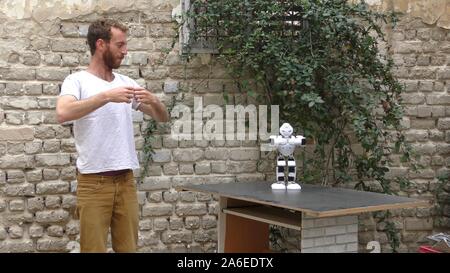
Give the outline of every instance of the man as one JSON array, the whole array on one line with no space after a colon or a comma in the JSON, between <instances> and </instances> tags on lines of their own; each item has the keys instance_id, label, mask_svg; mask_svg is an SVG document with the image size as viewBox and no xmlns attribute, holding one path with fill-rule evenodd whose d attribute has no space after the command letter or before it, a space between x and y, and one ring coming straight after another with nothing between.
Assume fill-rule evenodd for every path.
<instances>
[{"instance_id":1,"label":"man","mask_svg":"<svg viewBox=\"0 0 450 273\"><path fill-rule=\"evenodd\" d=\"M132 170L139 167L133 136L132 109L139 110L161 123L169 120L168 111L155 95L141 87L133 80L126 76L114 72L120 65L127 52L127 27L114 20L99 20L89 26L87 38L92 57L88 69L70 75L64 80L56 108L57 118L60 123L74 120L74 137L78 155L77 164L77 203L76 214L80 220L80 240L81 252L106 252L106 247L109 228L111 232L112 246L115 252L135 252L138 238L138 209L137 194Z\"/></svg>"}]
</instances>

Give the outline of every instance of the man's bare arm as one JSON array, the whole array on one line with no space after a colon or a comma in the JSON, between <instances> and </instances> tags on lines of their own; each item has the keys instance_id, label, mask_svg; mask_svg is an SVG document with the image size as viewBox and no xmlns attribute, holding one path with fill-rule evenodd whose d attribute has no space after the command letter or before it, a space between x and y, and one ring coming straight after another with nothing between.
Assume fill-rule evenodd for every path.
<instances>
[{"instance_id":1,"label":"man's bare arm","mask_svg":"<svg viewBox=\"0 0 450 273\"><path fill-rule=\"evenodd\" d=\"M122 103L120 102L130 103L134 93L133 88L129 87L120 87L100 93L87 99L79 100L72 96L68 95L58 97L56 108L57 119L59 123L75 120L83 117L110 102Z\"/></svg>"},{"instance_id":2,"label":"man's bare arm","mask_svg":"<svg viewBox=\"0 0 450 273\"><path fill-rule=\"evenodd\" d=\"M141 103L138 108L138 110L139 110L148 115L149 115L155 120L159 122L168 122L169 120L169 116L168 112L166 108L163 103L154 104L150 105L150 104Z\"/></svg>"}]
</instances>

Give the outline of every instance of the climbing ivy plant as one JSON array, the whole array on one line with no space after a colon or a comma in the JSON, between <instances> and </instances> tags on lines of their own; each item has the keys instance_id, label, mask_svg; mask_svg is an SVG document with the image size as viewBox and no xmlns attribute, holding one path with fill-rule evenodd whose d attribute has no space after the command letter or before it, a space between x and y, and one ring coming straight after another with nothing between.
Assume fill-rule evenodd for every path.
<instances>
[{"instance_id":1,"label":"climbing ivy plant","mask_svg":"<svg viewBox=\"0 0 450 273\"><path fill-rule=\"evenodd\" d=\"M373 190L370 183L377 181L381 192L392 194L391 183L399 183L401 189L410 183L404 178L387 178L392 153L401 155L401 161L415 171L418 166L415 162L415 157L402 132L403 109L401 103L402 86L396 79L393 72L394 66L393 60L385 53L390 48L385 36L389 29L394 27L397 20L397 13L380 13L369 9L363 1L353 4L346 0L209 0L205 1L191 1L191 10L186 17L196 23L190 38L197 40L214 38L218 58L238 82L243 92L256 97L263 103L279 105L281 122L289 122L300 133L314 142L313 154L303 152L300 156L304 163L299 174L303 182L321 181L325 185L334 185L356 181L356 189ZM390 235L394 244L393 250L398 244L397 236Z\"/></svg>"}]
</instances>

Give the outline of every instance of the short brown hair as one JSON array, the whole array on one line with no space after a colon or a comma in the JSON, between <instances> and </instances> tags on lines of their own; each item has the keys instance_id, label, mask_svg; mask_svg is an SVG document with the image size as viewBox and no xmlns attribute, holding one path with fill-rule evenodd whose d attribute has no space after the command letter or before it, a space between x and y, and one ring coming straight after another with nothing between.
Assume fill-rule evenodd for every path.
<instances>
[{"instance_id":1,"label":"short brown hair","mask_svg":"<svg viewBox=\"0 0 450 273\"><path fill-rule=\"evenodd\" d=\"M96 42L99 38L109 42L111 38L111 27L117 28L124 32L128 32L128 27L117 21L112 19L101 19L94 22L89 26L88 30L87 39L90 49L91 54L94 55L96 48Z\"/></svg>"}]
</instances>

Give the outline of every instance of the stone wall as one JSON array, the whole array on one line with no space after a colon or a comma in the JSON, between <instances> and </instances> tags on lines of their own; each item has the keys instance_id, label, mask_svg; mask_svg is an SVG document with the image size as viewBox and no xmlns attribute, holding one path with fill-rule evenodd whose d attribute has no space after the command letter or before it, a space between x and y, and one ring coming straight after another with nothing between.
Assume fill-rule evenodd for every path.
<instances>
[{"instance_id":1,"label":"stone wall","mask_svg":"<svg viewBox=\"0 0 450 273\"><path fill-rule=\"evenodd\" d=\"M78 221L73 219L73 211L76 201L75 159L76 155L71 127L57 124L54 107L62 80L71 73L85 68L89 62L89 54L85 39L89 23L99 17L106 16L124 21L130 28L129 54L119 71L137 80L140 84L157 93L164 101L172 94L186 92L186 104L192 104L194 94L202 96L204 104L225 104L221 91L237 91L232 81L210 55L203 55L186 62L179 57L178 46L168 51L176 33L173 29L172 12L179 4L178 0L85 1L75 0L69 2L56 0L38 1L6 1L0 3L0 55L0 252L58 252L77 251L79 228ZM175 191L174 186L184 183L201 182L241 182L273 178L273 162L260 152L255 143L250 141L173 141L166 132L159 132L153 144L157 150L147 178L139 178L140 225L139 252L211 252L216 249L217 235L217 201L212 195ZM393 48L392 54L399 66L397 75L406 85L405 103L407 107L406 125L408 138L423 156L424 170L419 174L412 174L398 162L391 171L411 176L414 183L410 190L401 194L433 200L437 174L448 171L450 163L450 97L448 91L450 56L450 32L435 21L431 25L406 14L396 31L390 35ZM449 226L449 204L444 207L445 216L438 226L433 209L417 209L393 211L401 235L403 251L415 251L419 240L432 232ZM359 234L360 250L364 251L366 242L379 239L385 251L389 250L383 227L370 215L364 215L360 217ZM148 117L134 113L134 130L137 148L142 158L143 135ZM230 97L237 104L246 104L247 98L237 94Z\"/></svg>"}]
</instances>

